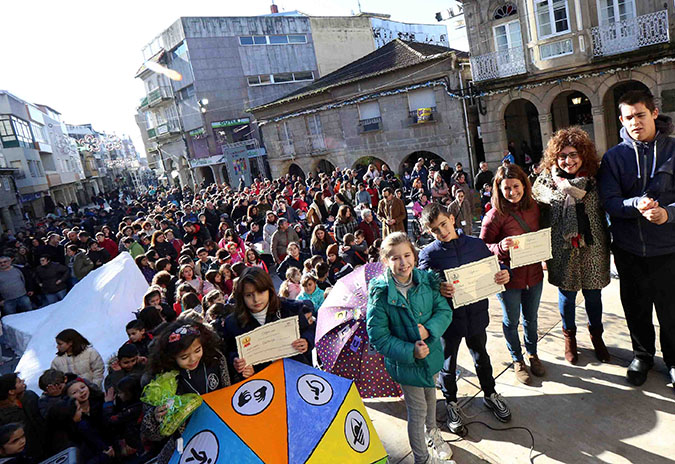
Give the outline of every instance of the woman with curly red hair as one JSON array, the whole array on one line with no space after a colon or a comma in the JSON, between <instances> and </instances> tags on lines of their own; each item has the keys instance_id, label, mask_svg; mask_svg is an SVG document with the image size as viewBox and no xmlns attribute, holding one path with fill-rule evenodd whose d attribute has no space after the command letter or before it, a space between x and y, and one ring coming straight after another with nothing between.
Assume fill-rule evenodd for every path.
<instances>
[{"instance_id":1,"label":"woman with curly red hair","mask_svg":"<svg viewBox=\"0 0 675 464\"><path fill-rule=\"evenodd\" d=\"M533 196L542 208L549 209L552 229L552 258L548 263L548 281L559 288L559 309L562 317L566 361L575 365L578 360L575 317L575 299L578 292L582 290L589 323L588 327L597 358L603 362L608 362L610 357L603 340L601 289L608 285L610 280L609 236L605 214L600 203L596 176L600 161L594 144L587 133L578 127L571 127L557 131L548 143L542 161L543 170L534 183Z\"/></svg>"}]
</instances>

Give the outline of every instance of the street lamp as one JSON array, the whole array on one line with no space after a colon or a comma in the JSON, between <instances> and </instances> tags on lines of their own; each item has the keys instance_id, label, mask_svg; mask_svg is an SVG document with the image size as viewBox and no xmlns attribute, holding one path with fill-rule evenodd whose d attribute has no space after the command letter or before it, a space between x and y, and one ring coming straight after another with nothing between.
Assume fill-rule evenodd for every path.
<instances>
[{"instance_id":1,"label":"street lamp","mask_svg":"<svg viewBox=\"0 0 675 464\"><path fill-rule=\"evenodd\" d=\"M207 108L206 108L209 102L208 98L203 98L198 101L198 104L200 108L201 113L203 113L203 114L207 112Z\"/></svg>"}]
</instances>

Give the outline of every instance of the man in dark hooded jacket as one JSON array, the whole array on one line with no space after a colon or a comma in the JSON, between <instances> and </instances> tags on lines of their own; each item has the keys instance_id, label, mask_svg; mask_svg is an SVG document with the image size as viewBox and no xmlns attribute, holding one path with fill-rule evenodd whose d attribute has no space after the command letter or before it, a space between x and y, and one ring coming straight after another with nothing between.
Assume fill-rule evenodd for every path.
<instances>
[{"instance_id":1,"label":"man in dark hooded jacket","mask_svg":"<svg viewBox=\"0 0 675 464\"><path fill-rule=\"evenodd\" d=\"M632 341L634 358L628 368L627 379L632 385L643 385L654 362L655 348L655 332L652 320L652 313L655 306L660 325L660 337L663 359L668 369L670 381L675 383L675 294L672 290L672 279L675 274L675 185L673 181L673 158L675 154L675 140L669 136L673 128L671 119L659 114L652 95L643 91L631 91L622 96L619 103L622 142L608 151L603 158L599 175L600 196L611 221L612 249L620 279L620 295Z\"/></svg>"}]
</instances>

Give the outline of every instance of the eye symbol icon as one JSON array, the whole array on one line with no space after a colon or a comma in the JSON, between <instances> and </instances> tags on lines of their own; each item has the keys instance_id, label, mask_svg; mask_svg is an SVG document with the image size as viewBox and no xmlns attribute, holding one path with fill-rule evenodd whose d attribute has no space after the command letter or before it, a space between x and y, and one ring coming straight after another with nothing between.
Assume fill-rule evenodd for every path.
<instances>
[{"instance_id":1,"label":"eye symbol icon","mask_svg":"<svg viewBox=\"0 0 675 464\"><path fill-rule=\"evenodd\" d=\"M308 386L313 393L316 401L318 401L320 397L320 394L325 390L325 386L324 385L321 381L317 380L308 380L310 381L306 381Z\"/></svg>"}]
</instances>

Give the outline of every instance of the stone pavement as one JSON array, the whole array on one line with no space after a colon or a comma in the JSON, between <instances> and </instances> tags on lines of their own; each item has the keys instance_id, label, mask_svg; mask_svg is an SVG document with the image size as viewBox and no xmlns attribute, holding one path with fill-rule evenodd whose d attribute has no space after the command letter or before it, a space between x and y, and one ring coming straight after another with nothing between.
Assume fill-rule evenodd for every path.
<instances>
[{"instance_id":1,"label":"stone pavement","mask_svg":"<svg viewBox=\"0 0 675 464\"><path fill-rule=\"evenodd\" d=\"M619 298L619 281L613 278L611 283L603 292L605 339L612 357L611 363L601 364L595 357L586 328L586 317L581 297L577 299L578 340L580 353L578 366L569 365L564 358L560 316L557 307L557 289L546 282L539 311L539 338L538 353L547 368L547 375L528 387L515 381L501 326L501 309L495 296L490 299L491 322L488 328L488 347L499 392L511 407L513 418L509 424L499 423L482 404L482 393L474 372L472 359L464 344L460 348L459 363L462 373L458 382L460 403L469 421L480 421L496 428L513 426L530 428L535 440L532 456L535 463L628 463L651 464L675 462L675 392L666 383L666 370L657 348L657 361L645 385L636 389L625 381L625 370L632 357L630 340ZM529 462L531 439L526 430L493 431L478 423L467 426L470 433L463 439L448 432L446 425L442 426L443 436L450 441L457 464L478 463L501 463L516 464ZM414 464L407 437L405 403L398 399L365 400L369 414L393 464ZM445 422L444 403L439 389L437 397L439 425Z\"/></svg>"}]
</instances>

